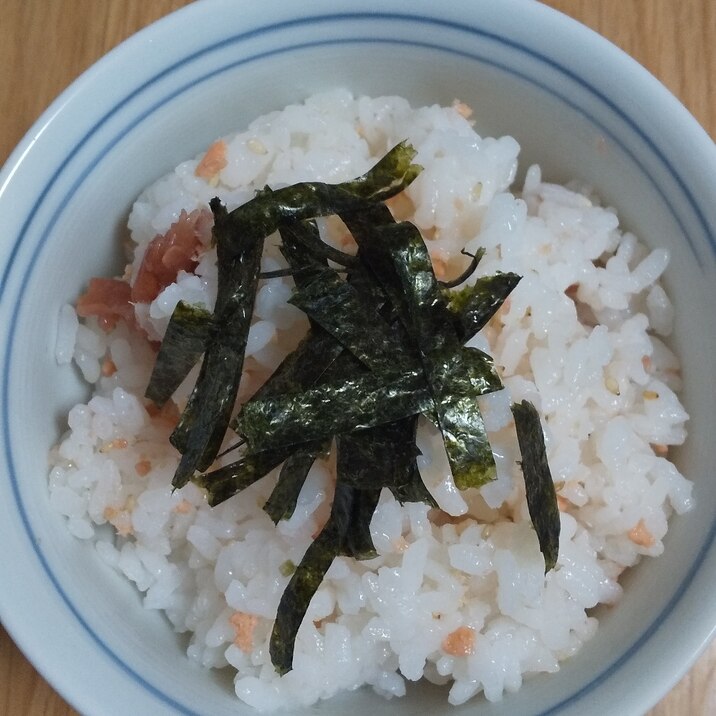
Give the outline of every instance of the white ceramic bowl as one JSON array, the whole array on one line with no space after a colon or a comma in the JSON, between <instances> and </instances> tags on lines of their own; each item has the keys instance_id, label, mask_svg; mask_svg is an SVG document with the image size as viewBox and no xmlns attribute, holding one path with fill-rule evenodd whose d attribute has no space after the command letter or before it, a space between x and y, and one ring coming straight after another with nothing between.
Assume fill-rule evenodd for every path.
<instances>
[{"instance_id":1,"label":"white ceramic bowl","mask_svg":"<svg viewBox=\"0 0 716 716\"><path fill-rule=\"evenodd\" d=\"M716 148L701 128L657 81L612 45L580 25L535 2L467 0L439 4L422 0L316 0L312 2L205 0L168 17L130 39L87 72L49 108L8 161L0 178L2 228L1 339L0 616L16 642L65 698L86 714L249 714L236 700L227 677L192 666L184 656L183 643L158 614L144 612L134 589L100 563L89 545L69 537L61 518L49 510L46 486L47 450L58 437L67 408L87 393L71 369L56 366L53 351L58 306L74 299L89 276L108 273L117 266L119 238L130 204L141 188L225 132L241 127L254 117L323 88L342 85L357 93L406 95L413 103L451 102L456 96L475 107L481 134L513 134L523 146L522 167L538 160L551 180L585 179L619 210L625 223L652 244L671 247L674 257L665 279L678 313L673 343L683 360L686 405L692 417L688 445L676 455L681 469L695 484L696 510L673 521L663 557L645 561L624 578L625 596L619 607L604 613L598 635L557 674L527 680L521 691L494 705L477 700L461 708L447 707L440 689L416 685L402 702L386 702L369 692L352 693L311 709L310 713L379 714L640 714L672 686L712 636L716 622L716 583L713 377L716 373Z\"/></svg>"}]
</instances>

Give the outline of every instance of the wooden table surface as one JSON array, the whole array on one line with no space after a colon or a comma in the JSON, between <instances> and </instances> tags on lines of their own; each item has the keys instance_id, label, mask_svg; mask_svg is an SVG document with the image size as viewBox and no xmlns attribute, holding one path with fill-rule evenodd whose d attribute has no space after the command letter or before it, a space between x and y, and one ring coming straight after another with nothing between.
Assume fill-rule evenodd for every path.
<instances>
[{"instance_id":1,"label":"wooden table surface","mask_svg":"<svg viewBox=\"0 0 716 716\"><path fill-rule=\"evenodd\" d=\"M34 121L55 96L94 61L131 34L152 21L188 3L181 0L0 0L0 165ZM713 139L716 135L716 0L548 0L548 4L585 23L624 49L657 76L691 111ZM36 672L0 627L0 715L5 716L65 716L76 714ZM648 713L652 716L713 716L716 712L716 641L672 691Z\"/></svg>"}]
</instances>

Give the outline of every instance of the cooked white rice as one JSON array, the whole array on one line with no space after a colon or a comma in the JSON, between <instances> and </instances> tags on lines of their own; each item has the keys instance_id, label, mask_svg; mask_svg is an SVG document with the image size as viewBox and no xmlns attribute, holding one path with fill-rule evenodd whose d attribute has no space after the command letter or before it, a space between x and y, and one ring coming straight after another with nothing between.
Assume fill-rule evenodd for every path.
<instances>
[{"instance_id":1,"label":"cooked white rice","mask_svg":"<svg viewBox=\"0 0 716 716\"><path fill-rule=\"evenodd\" d=\"M482 400L498 465L498 480L480 490L456 491L438 435L424 424L419 433L420 470L441 511L419 504L400 505L385 489L370 528L379 557L363 562L337 557L312 602L297 639L293 671L279 678L269 660L268 640L290 560L295 565L329 512L333 479L329 464L319 461L312 468L292 518L275 526L261 508L276 481L275 473L213 510L194 484L172 493L171 480L179 456L168 442L172 416L149 414L142 396L155 356L145 336L121 323L106 333L93 318L79 321L69 306L60 311L57 357L62 364L73 358L95 391L90 401L69 411L69 430L51 455L50 500L76 537L93 540L100 557L136 584L147 608L163 610L177 631L191 633L188 657L208 667L233 667L237 697L261 710L311 702L366 684L387 697L404 695L406 678L445 684L448 701L459 705L480 692L491 701L519 688L525 674L557 671L560 661L574 654L598 627L591 608L620 599L619 574L645 555L660 555L670 513L689 510L691 486L666 457L668 447L684 442L686 414L675 393L680 387L679 363L664 341L671 329L674 309L658 281L669 260L665 249L648 249L587 191L545 183L536 165L528 170L522 191L513 190L519 147L515 139L478 137L463 105L412 109L403 98L356 98L336 90L257 119L243 132L226 140L228 165L209 180L194 175L200 158L187 161L141 194L128 219L135 252L129 275L134 277L150 240L169 229L181 212L203 207L216 194L231 208L251 198L255 189L306 180L343 181L363 173L397 141L409 139L424 172L390 207L421 228L438 271L455 274L464 266L459 250L487 249L477 274L513 271L524 277L499 313L471 343L492 353L507 389ZM524 399L532 400L542 415L551 467L559 496L562 530L558 566L547 575L527 511L508 404ZM254 391L307 328L303 314L285 303L292 286L289 278L263 281L258 294L240 398ZM216 288L215 252L207 250L194 274L183 273L150 304L136 305L137 320L151 338L160 338L179 299L212 307ZM320 222L326 239L341 247L345 237L337 220ZM265 270L283 265L278 252L267 250ZM175 396L180 408L191 386L192 374Z\"/></svg>"}]
</instances>

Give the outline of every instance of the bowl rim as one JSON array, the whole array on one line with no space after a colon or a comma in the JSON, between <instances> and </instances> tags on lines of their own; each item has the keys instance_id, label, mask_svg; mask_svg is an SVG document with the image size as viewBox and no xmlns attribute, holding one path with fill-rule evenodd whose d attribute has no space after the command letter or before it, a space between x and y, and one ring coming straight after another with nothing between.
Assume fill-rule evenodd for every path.
<instances>
[{"instance_id":1,"label":"bowl rim","mask_svg":"<svg viewBox=\"0 0 716 716\"><path fill-rule=\"evenodd\" d=\"M84 73L43 113L8 159L0 174L0 203L16 171L31 151L37 137L50 129L53 122L84 92L91 91L93 85L115 60L126 61L146 39L158 33L170 33L173 27L191 22L194 12L199 17L205 9L229 5L225 0L202 0L197 3L185 7L159 20L123 42ZM619 62L629 59L630 71L638 75L638 81L644 83L644 91L657 92L662 100L669 104L669 111L679 119L693 136L692 141L701 143L699 149L706 157L710 156L711 166L716 167L716 149L708 136L676 98L643 68L608 41L582 25L547 6L535 2L533 12L542 13L558 22L563 22L585 42L597 43L603 52L614 54L615 49L621 58ZM0 597L0 615L8 631L53 685L64 694L62 683L62 670L48 664L23 626L13 621L11 606ZM683 674L710 640L716 630L716 608L713 608L711 632L689 647L690 660L684 661L682 671L674 676L670 683L662 682L651 691L652 704ZM707 553L712 550L716 529L714 525L688 578L663 611L667 614L692 582L698 562L704 560ZM383 15L382 17L424 19L429 16L398 12L387 12L370 9L355 13L356 17ZM0 285L0 296L5 292L8 273L16 256L12 248ZM657 627L656 622L650 631L618 662L613 665L613 670L647 639ZM523 10L527 5L521 0L505 0L504 4L518 6ZM699 213L702 224L707 227L709 222L701 215L699 205L692 199L694 209ZM301 24L313 21L316 17L297 21ZM268 31L277 25L268 24L264 29ZM7 386L3 387L3 395L7 397ZM601 678L607 679L610 673L604 673ZM432 22L438 22L434 16L430 16ZM6 451L11 449L6 440ZM601 97L610 104L606 96ZM681 177L674 170L674 176ZM612 107L621 113L618 107Z\"/></svg>"}]
</instances>

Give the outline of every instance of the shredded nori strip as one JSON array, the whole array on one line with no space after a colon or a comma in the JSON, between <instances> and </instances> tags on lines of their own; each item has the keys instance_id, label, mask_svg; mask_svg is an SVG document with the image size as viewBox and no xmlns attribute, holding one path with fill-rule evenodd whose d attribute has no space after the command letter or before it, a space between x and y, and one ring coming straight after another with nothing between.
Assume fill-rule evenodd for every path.
<instances>
[{"instance_id":1,"label":"shredded nori strip","mask_svg":"<svg viewBox=\"0 0 716 716\"><path fill-rule=\"evenodd\" d=\"M305 249L314 260L329 260L341 266L346 268L358 266L360 262L355 255L345 253L322 241L316 230L314 239L307 234L303 234L301 238L304 242ZM285 230L288 226L280 227L282 237L285 237ZM301 269L297 266L294 270L294 274ZM308 222L292 222L292 224L300 224Z\"/></svg>"},{"instance_id":2,"label":"shredded nori strip","mask_svg":"<svg viewBox=\"0 0 716 716\"><path fill-rule=\"evenodd\" d=\"M319 266L327 267L329 260L343 267L353 267L361 265L358 257L341 251L322 241L316 221L312 219L288 220L281 223L278 228L282 242L279 248L289 264L291 272L295 279L297 286L301 286L306 280L301 276L304 269Z\"/></svg>"},{"instance_id":3,"label":"shredded nori strip","mask_svg":"<svg viewBox=\"0 0 716 716\"><path fill-rule=\"evenodd\" d=\"M218 275L217 299L214 313L216 325L221 329L215 331L206 351L197 382L171 438L172 444L183 453L172 483L175 488L183 486L197 470L203 470L209 467L218 453L231 418L242 372L244 355L257 287L264 237L260 235L236 237L230 217L219 200L212 200L210 205L214 216L213 237L217 247Z\"/></svg>"},{"instance_id":4,"label":"shredded nori strip","mask_svg":"<svg viewBox=\"0 0 716 716\"><path fill-rule=\"evenodd\" d=\"M313 386L343 351L343 347L309 317L311 326L308 333L293 352L289 353L270 377L254 394L253 399L277 395L287 392L298 391ZM283 226L280 231L282 242L280 249L291 269L295 271L294 281L298 289L310 280L310 276L303 268L310 265L318 265L312 258L305 244L313 240L320 240L316 224L312 220L302 222L291 222Z\"/></svg>"},{"instance_id":5,"label":"shredded nori strip","mask_svg":"<svg viewBox=\"0 0 716 716\"><path fill-rule=\"evenodd\" d=\"M388 423L430 409L431 402L421 374L416 370L409 370L401 374L385 376L380 374L368 373L343 380L326 382L304 391L253 399L243 405L236 422L237 431L246 438L249 452L257 452L329 437L354 430Z\"/></svg>"},{"instance_id":6,"label":"shredded nori strip","mask_svg":"<svg viewBox=\"0 0 716 716\"><path fill-rule=\"evenodd\" d=\"M383 227L396 225L390 210L386 205L379 203L353 211L344 211L339 214L353 236L359 247L359 254L375 278L383 294L387 299L395 316L408 328L410 324L407 302L400 285L400 281L396 272L391 251L380 232Z\"/></svg>"},{"instance_id":7,"label":"shredded nori strip","mask_svg":"<svg viewBox=\"0 0 716 716\"><path fill-rule=\"evenodd\" d=\"M455 483L460 489L479 486L495 478L495 464L476 397L503 388L490 359L482 352L463 347L452 322L445 320L447 310L443 294L438 284L426 246L416 227L408 223L382 225L377 232L378 238L390 252L394 269L403 290L410 330L421 353L425 375L434 404L429 414L441 430Z\"/></svg>"},{"instance_id":8,"label":"shredded nori strip","mask_svg":"<svg viewBox=\"0 0 716 716\"><path fill-rule=\"evenodd\" d=\"M361 560L368 560L377 556L377 552L374 546L370 530L370 523L380 497L381 490L377 488L369 488L363 489L351 488L353 496L349 527L339 554Z\"/></svg>"},{"instance_id":9,"label":"shredded nori strip","mask_svg":"<svg viewBox=\"0 0 716 716\"><path fill-rule=\"evenodd\" d=\"M443 360L432 360L430 365L431 385L435 401L435 408L430 416L441 431L448 458L455 483L458 488L478 487L494 479L496 475L496 467L476 396L502 388L492 369L492 364L486 361L481 351L470 348L461 348L459 352L449 356L442 356Z\"/></svg>"},{"instance_id":10,"label":"shredded nori strip","mask_svg":"<svg viewBox=\"0 0 716 716\"><path fill-rule=\"evenodd\" d=\"M252 397L252 401L271 396L279 396L288 392L297 392L314 384L328 369L344 350L332 337L320 329L316 331L312 329L293 352L289 353L267 380Z\"/></svg>"},{"instance_id":11,"label":"shredded nori strip","mask_svg":"<svg viewBox=\"0 0 716 716\"><path fill-rule=\"evenodd\" d=\"M465 271L455 278L449 281L438 281L439 285L444 289L449 289L454 288L465 282L475 271L482 257L484 256L485 250L481 248L473 255L463 249L462 248L461 253L470 257L471 261Z\"/></svg>"},{"instance_id":12,"label":"shredded nori strip","mask_svg":"<svg viewBox=\"0 0 716 716\"><path fill-rule=\"evenodd\" d=\"M337 481L330 517L318 536L309 546L282 595L270 640L269 650L272 662L279 673L284 674L292 668L295 638L311 600L336 556L342 552L350 525L354 495L354 489Z\"/></svg>"},{"instance_id":13,"label":"shredded nori strip","mask_svg":"<svg viewBox=\"0 0 716 716\"><path fill-rule=\"evenodd\" d=\"M199 377L170 441L183 454L172 484L179 488L190 479L207 491L210 506L222 503L281 466L277 482L263 508L275 523L290 518L311 466L336 442L336 482L331 515L293 573L280 602L270 642L271 661L281 674L292 668L295 637L312 598L336 555L366 560L376 555L369 526L384 487L401 503L419 501L435 506L418 470L416 436L419 415L424 415L440 429L457 488L477 487L494 478L496 467L476 398L503 387L489 356L464 344L488 322L520 279L512 272L482 277L460 290L451 290L469 279L485 251L476 251L466 270L450 282L437 281L426 245L415 225L395 221L384 201L404 190L422 169L412 162L416 151L403 141L360 178L334 185L304 182L279 189L263 188L253 199L229 213L216 198L210 203L214 216L213 241L217 247L219 279L214 313L180 302L171 318L146 395L158 404L165 403L203 355ZM290 301L307 315L311 329L232 420L258 281L290 275L296 287ZM556 563L559 534L559 516L538 416L527 401L513 407L529 509L548 571ZM339 215L359 246L355 256L323 242L315 218ZM266 237L278 230L288 268L261 273L259 265ZM216 458L229 425L237 431L241 457L232 464L204 473Z\"/></svg>"},{"instance_id":14,"label":"shredded nori strip","mask_svg":"<svg viewBox=\"0 0 716 716\"><path fill-rule=\"evenodd\" d=\"M275 524L284 519L290 519L294 512L298 497L308 474L317 457L326 450L326 444L317 442L300 446L294 453L287 458L281 468L277 483L268 499L264 505L264 509Z\"/></svg>"},{"instance_id":15,"label":"shredded nori strip","mask_svg":"<svg viewBox=\"0 0 716 716\"><path fill-rule=\"evenodd\" d=\"M379 205L366 212L342 215L375 275L395 305L399 315L422 354L424 369L434 403L433 409L426 414L437 424L443 434L455 482L460 489L479 486L495 478L495 463L478 406L474 398L478 395L500 389L502 385L489 360L474 360L474 355L459 351L463 340L450 318L444 294L435 276L427 248L417 228L408 222L395 223L386 207Z\"/></svg>"},{"instance_id":16,"label":"shredded nori strip","mask_svg":"<svg viewBox=\"0 0 716 716\"><path fill-rule=\"evenodd\" d=\"M145 395L157 405L162 406L167 402L203 354L210 339L213 325L213 314L203 307L191 305L179 300L173 312L160 347Z\"/></svg>"},{"instance_id":17,"label":"shredded nori strip","mask_svg":"<svg viewBox=\"0 0 716 716\"><path fill-rule=\"evenodd\" d=\"M297 272L290 268L285 268L283 269L278 269L271 271L264 271L259 274L259 279L263 280L268 279L285 277L292 276Z\"/></svg>"},{"instance_id":18,"label":"shredded nori strip","mask_svg":"<svg viewBox=\"0 0 716 716\"><path fill-rule=\"evenodd\" d=\"M462 342L470 339L485 326L519 282L521 277L516 274L508 272L478 278L474 284L457 291L451 291L445 292L448 308L453 318L458 333Z\"/></svg>"},{"instance_id":19,"label":"shredded nori strip","mask_svg":"<svg viewBox=\"0 0 716 716\"><path fill-rule=\"evenodd\" d=\"M344 280L328 267L316 267L310 271L310 276L299 289L295 290L289 302L304 312L369 368L386 372L398 359L407 364L410 360L403 347L394 337L389 327L381 318L375 306L368 302L356 289L354 283Z\"/></svg>"},{"instance_id":20,"label":"shredded nori strip","mask_svg":"<svg viewBox=\"0 0 716 716\"><path fill-rule=\"evenodd\" d=\"M251 200L233 210L229 216L235 230L233 236L237 238L245 236L267 236L288 222L304 220L349 211L356 211L373 203L385 201L403 191L418 175L422 168L411 162L417 152L408 144L402 141L392 149L366 173L354 180L334 185L317 182L303 182L275 190L266 187ZM240 242L236 247L236 252L241 250ZM319 250L318 244L313 244Z\"/></svg>"},{"instance_id":21,"label":"shredded nori strip","mask_svg":"<svg viewBox=\"0 0 716 716\"><path fill-rule=\"evenodd\" d=\"M522 458L521 465L525 482L526 496L530 517L536 532L545 563L545 574L554 568L558 557L560 526L560 517L555 488L547 460L543 433L538 412L530 402L524 400L520 403L511 405L511 409L514 417L517 436Z\"/></svg>"},{"instance_id":22,"label":"shredded nori strip","mask_svg":"<svg viewBox=\"0 0 716 716\"><path fill-rule=\"evenodd\" d=\"M368 429L356 431L339 437L337 442L338 466L339 479L354 487L362 489L370 488L381 489L386 486L400 502L423 502L432 506L436 504L423 482L417 466L416 457L420 454L416 444L417 414L402 420Z\"/></svg>"},{"instance_id":23,"label":"shredded nori strip","mask_svg":"<svg viewBox=\"0 0 716 716\"><path fill-rule=\"evenodd\" d=\"M292 452L289 448L284 450L266 451L244 456L235 462L210 472L193 476L192 481L200 487L206 488L207 492L209 505L213 507L223 502L238 493L265 476L288 458Z\"/></svg>"}]
</instances>

